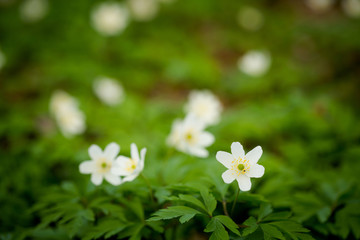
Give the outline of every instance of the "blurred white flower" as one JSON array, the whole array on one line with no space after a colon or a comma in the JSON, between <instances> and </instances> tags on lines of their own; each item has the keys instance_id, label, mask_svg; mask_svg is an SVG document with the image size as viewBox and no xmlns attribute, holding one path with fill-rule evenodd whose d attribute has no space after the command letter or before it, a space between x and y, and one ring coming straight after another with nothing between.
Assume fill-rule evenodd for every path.
<instances>
[{"instance_id":1,"label":"blurred white flower","mask_svg":"<svg viewBox=\"0 0 360 240\"><path fill-rule=\"evenodd\" d=\"M135 20L140 21L149 21L153 19L156 15L158 11L158 1L156 0L128 0L128 2L132 16Z\"/></svg>"},{"instance_id":2,"label":"blurred white flower","mask_svg":"<svg viewBox=\"0 0 360 240\"><path fill-rule=\"evenodd\" d=\"M238 68L244 73L254 77L258 77L264 75L268 70L270 66L271 62L271 58L270 54L264 51L249 51L243 56L238 60Z\"/></svg>"},{"instance_id":3,"label":"blurred white flower","mask_svg":"<svg viewBox=\"0 0 360 240\"><path fill-rule=\"evenodd\" d=\"M218 98L208 90L194 90L190 92L188 102L185 106L185 110L187 114L192 114L205 124L205 126L217 124L219 122L222 109L222 106Z\"/></svg>"},{"instance_id":4,"label":"blurred white flower","mask_svg":"<svg viewBox=\"0 0 360 240\"><path fill-rule=\"evenodd\" d=\"M232 182L236 179L238 183L240 190L245 191L249 191L251 188L251 183L250 178L259 178L264 175L265 169L262 165L257 164L262 154L262 149L259 145L245 155L244 150L242 146L239 142L233 142L231 146L231 154L227 152L222 151L218 151L216 155L216 159L228 169L222 175L224 182L228 184Z\"/></svg>"},{"instance_id":5,"label":"blurred white flower","mask_svg":"<svg viewBox=\"0 0 360 240\"><path fill-rule=\"evenodd\" d=\"M0 70L1 70L3 66L4 66L6 62L6 58L4 54L1 50L0 48Z\"/></svg>"},{"instance_id":6,"label":"blurred white flower","mask_svg":"<svg viewBox=\"0 0 360 240\"><path fill-rule=\"evenodd\" d=\"M341 1L342 7L344 11L349 17L358 18L360 17L360 0L343 0Z\"/></svg>"},{"instance_id":7,"label":"blurred white flower","mask_svg":"<svg viewBox=\"0 0 360 240\"><path fill-rule=\"evenodd\" d=\"M215 140L214 136L208 132L204 131L205 124L197 119L194 115L190 114L189 113L183 121L175 120L170 134L166 142L171 146L175 147L179 151L195 156L204 158L208 156L208 152L205 148L211 145Z\"/></svg>"},{"instance_id":8,"label":"blurred white flower","mask_svg":"<svg viewBox=\"0 0 360 240\"><path fill-rule=\"evenodd\" d=\"M241 26L245 29L251 31L255 31L259 30L262 26L264 21L263 14L256 8L248 6L246 6L239 10L239 12L237 16L237 20L240 26Z\"/></svg>"},{"instance_id":9,"label":"blurred white flower","mask_svg":"<svg viewBox=\"0 0 360 240\"><path fill-rule=\"evenodd\" d=\"M131 146L131 158L130 158L123 156L119 156L116 160L115 162L116 164L111 170L112 173L119 176L123 176L122 182L124 182L133 181L142 171L144 167L145 156L146 152L146 148L143 148L140 153L140 155L138 149L135 143L132 143Z\"/></svg>"},{"instance_id":10,"label":"blurred white flower","mask_svg":"<svg viewBox=\"0 0 360 240\"><path fill-rule=\"evenodd\" d=\"M36 22L44 18L48 12L48 1L46 0L25 0L20 7L20 15L22 19L26 22Z\"/></svg>"},{"instance_id":11,"label":"blurred white flower","mask_svg":"<svg viewBox=\"0 0 360 240\"><path fill-rule=\"evenodd\" d=\"M79 167L80 173L85 174L91 174L91 181L96 185L100 185L103 181L104 178L113 185L117 185L121 184L121 178L117 175L113 174L111 170L115 167L116 163L114 161L120 151L120 146L115 143L109 143L103 152L100 147L94 144L89 147L88 152L91 160L82 162Z\"/></svg>"},{"instance_id":12,"label":"blurred white flower","mask_svg":"<svg viewBox=\"0 0 360 240\"><path fill-rule=\"evenodd\" d=\"M120 33L127 27L129 20L129 16L128 9L124 5L114 2L105 2L96 6L91 15L92 23L94 29L104 36L112 36Z\"/></svg>"},{"instance_id":13,"label":"blurred white flower","mask_svg":"<svg viewBox=\"0 0 360 240\"><path fill-rule=\"evenodd\" d=\"M124 91L122 86L119 82L114 79L113 79L106 77L99 77L94 80L93 87L93 89L98 98L103 102L108 105L113 106L118 104L122 102L124 97Z\"/></svg>"},{"instance_id":14,"label":"blurred white flower","mask_svg":"<svg viewBox=\"0 0 360 240\"><path fill-rule=\"evenodd\" d=\"M85 115L80 111L78 107L78 103L75 98L63 91L57 90L59 91L54 92L51 98L50 103L50 111L54 117L62 133L66 137L71 137L80 134L84 132L86 128L85 119Z\"/></svg>"},{"instance_id":15,"label":"blurred white flower","mask_svg":"<svg viewBox=\"0 0 360 240\"><path fill-rule=\"evenodd\" d=\"M306 0L305 2L308 7L315 12L322 13L320 12L324 12L328 10L333 6L334 2L334 0Z\"/></svg>"}]
</instances>

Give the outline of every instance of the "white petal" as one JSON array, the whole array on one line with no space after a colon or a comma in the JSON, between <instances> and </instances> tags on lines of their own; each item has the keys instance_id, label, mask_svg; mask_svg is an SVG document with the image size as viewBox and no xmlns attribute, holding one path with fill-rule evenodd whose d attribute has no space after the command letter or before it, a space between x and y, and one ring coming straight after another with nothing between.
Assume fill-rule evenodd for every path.
<instances>
[{"instance_id":1,"label":"white petal","mask_svg":"<svg viewBox=\"0 0 360 240\"><path fill-rule=\"evenodd\" d=\"M225 171L222 175L222 179L224 180L224 182L228 184L234 181L236 177L235 176L234 174L233 176L233 171L229 170Z\"/></svg>"},{"instance_id":2,"label":"white petal","mask_svg":"<svg viewBox=\"0 0 360 240\"><path fill-rule=\"evenodd\" d=\"M243 147L239 142L233 142L231 146L231 150L232 154L236 159L239 158L244 158L245 154Z\"/></svg>"},{"instance_id":3,"label":"white petal","mask_svg":"<svg viewBox=\"0 0 360 240\"><path fill-rule=\"evenodd\" d=\"M91 175L91 181L94 183L92 184L99 185L101 184L103 180L103 175L101 174L95 173Z\"/></svg>"},{"instance_id":4,"label":"white petal","mask_svg":"<svg viewBox=\"0 0 360 240\"><path fill-rule=\"evenodd\" d=\"M119 156L115 161L113 166L111 169L111 173L117 176L127 176L130 174L129 172L125 170L128 166L128 165L132 164L130 158L123 156Z\"/></svg>"},{"instance_id":5,"label":"white petal","mask_svg":"<svg viewBox=\"0 0 360 240\"><path fill-rule=\"evenodd\" d=\"M135 143L132 143L131 146L131 157L137 164L139 160L139 154L138 149Z\"/></svg>"},{"instance_id":6,"label":"white petal","mask_svg":"<svg viewBox=\"0 0 360 240\"><path fill-rule=\"evenodd\" d=\"M106 175L104 176L107 181L113 185L115 185L116 186L121 184L121 180L120 177L114 175L110 173L106 173L108 174L104 174Z\"/></svg>"},{"instance_id":7,"label":"white petal","mask_svg":"<svg viewBox=\"0 0 360 240\"><path fill-rule=\"evenodd\" d=\"M233 155L232 155L229 153L222 151L218 151L216 155L216 159L227 168L230 168L231 167L231 163L234 159Z\"/></svg>"},{"instance_id":8,"label":"white petal","mask_svg":"<svg viewBox=\"0 0 360 240\"><path fill-rule=\"evenodd\" d=\"M206 132L202 132L199 137L199 145L204 146L209 146L214 143L215 139L215 137L210 133Z\"/></svg>"},{"instance_id":9,"label":"white petal","mask_svg":"<svg viewBox=\"0 0 360 240\"><path fill-rule=\"evenodd\" d=\"M241 191L249 191L251 188L251 182L249 177L245 175L242 174L235 178L238 182L239 187Z\"/></svg>"},{"instance_id":10,"label":"white petal","mask_svg":"<svg viewBox=\"0 0 360 240\"><path fill-rule=\"evenodd\" d=\"M246 159L249 160L250 164L252 165L257 163L261 156L263 152L261 147L259 146L256 147L246 154Z\"/></svg>"},{"instance_id":11,"label":"white petal","mask_svg":"<svg viewBox=\"0 0 360 240\"><path fill-rule=\"evenodd\" d=\"M96 168L94 161L86 161L82 162L79 166L79 169L80 173L84 174L88 174L94 172L95 170L95 166Z\"/></svg>"},{"instance_id":12,"label":"white petal","mask_svg":"<svg viewBox=\"0 0 360 240\"><path fill-rule=\"evenodd\" d=\"M91 158L92 159L97 159L102 156L102 152L101 148L97 145L94 144L90 146L88 150L89 155Z\"/></svg>"},{"instance_id":13,"label":"white petal","mask_svg":"<svg viewBox=\"0 0 360 240\"><path fill-rule=\"evenodd\" d=\"M263 176L265 171L265 169L262 165L256 164L255 164L250 167L250 168L246 173L247 176L250 177L259 178Z\"/></svg>"},{"instance_id":14,"label":"white petal","mask_svg":"<svg viewBox=\"0 0 360 240\"><path fill-rule=\"evenodd\" d=\"M207 150L203 148L197 147L192 147L188 149L190 154L194 156L195 156L199 157L204 158L208 157L209 154Z\"/></svg>"},{"instance_id":15,"label":"white petal","mask_svg":"<svg viewBox=\"0 0 360 240\"><path fill-rule=\"evenodd\" d=\"M123 182L129 182L134 180L139 174L140 173L135 173L133 174L132 174L128 176L127 175L124 179L123 177Z\"/></svg>"},{"instance_id":16,"label":"white petal","mask_svg":"<svg viewBox=\"0 0 360 240\"><path fill-rule=\"evenodd\" d=\"M143 148L140 153L140 160L138 164L138 167L140 171L142 171L144 167L145 156L147 149L145 148Z\"/></svg>"},{"instance_id":17,"label":"white petal","mask_svg":"<svg viewBox=\"0 0 360 240\"><path fill-rule=\"evenodd\" d=\"M111 142L113 143L108 144L104 151L104 153L105 157L106 157L110 160L111 160L115 159L118 154L120 151L120 147L117 143Z\"/></svg>"}]
</instances>

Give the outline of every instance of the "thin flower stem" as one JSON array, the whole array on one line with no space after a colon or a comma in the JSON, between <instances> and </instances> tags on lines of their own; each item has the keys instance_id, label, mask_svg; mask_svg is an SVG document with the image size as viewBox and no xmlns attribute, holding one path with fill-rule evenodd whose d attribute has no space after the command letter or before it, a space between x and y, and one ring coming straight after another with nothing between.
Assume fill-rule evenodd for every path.
<instances>
[{"instance_id":1,"label":"thin flower stem","mask_svg":"<svg viewBox=\"0 0 360 240\"><path fill-rule=\"evenodd\" d=\"M150 193L150 196L153 203L155 203L154 197L153 193L152 188L149 181L148 180L141 172L140 174L141 176L144 180L149 189Z\"/></svg>"},{"instance_id":2,"label":"thin flower stem","mask_svg":"<svg viewBox=\"0 0 360 240\"><path fill-rule=\"evenodd\" d=\"M227 205L225 204L227 204L225 199L223 199L222 202L224 213L226 216L230 217L227 210Z\"/></svg>"},{"instance_id":3,"label":"thin flower stem","mask_svg":"<svg viewBox=\"0 0 360 240\"><path fill-rule=\"evenodd\" d=\"M234 211L237 200L239 195L240 190L238 187L236 197L233 203L231 211L231 216L232 216Z\"/></svg>"}]
</instances>

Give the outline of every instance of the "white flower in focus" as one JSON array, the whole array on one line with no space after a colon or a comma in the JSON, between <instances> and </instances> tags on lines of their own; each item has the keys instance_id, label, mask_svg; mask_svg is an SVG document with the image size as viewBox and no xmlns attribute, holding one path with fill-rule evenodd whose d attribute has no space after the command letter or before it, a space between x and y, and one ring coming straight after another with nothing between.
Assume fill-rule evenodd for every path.
<instances>
[{"instance_id":1,"label":"white flower in focus","mask_svg":"<svg viewBox=\"0 0 360 240\"><path fill-rule=\"evenodd\" d=\"M244 73L254 77L258 77L264 75L268 70L270 66L271 62L271 58L269 53L262 51L250 51L247 53L242 57L238 60L238 68Z\"/></svg>"},{"instance_id":2,"label":"white flower in focus","mask_svg":"<svg viewBox=\"0 0 360 240\"><path fill-rule=\"evenodd\" d=\"M106 104L112 106L116 105L122 102L124 97L124 92L123 88L120 83L113 79L105 77L98 77L94 82L93 87L94 91L98 98Z\"/></svg>"},{"instance_id":3,"label":"white flower in focus","mask_svg":"<svg viewBox=\"0 0 360 240\"><path fill-rule=\"evenodd\" d=\"M142 171L144 167L145 156L146 152L146 148L144 148L140 151L140 155L138 149L135 143L132 143L131 146L131 158L130 158L123 156L119 156L116 160L116 166L113 167L111 171L113 174L125 177L121 180L124 182L133 181Z\"/></svg>"},{"instance_id":4,"label":"white flower in focus","mask_svg":"<svg viewBox=\"0 0 360 240\"><path fill-rule=\"evenodd\" d=\"M114 162L120 150L120 146L115 143L109 143L103 152L100 147L96 145L91 145L88 150L91 160L82 162L79 167L80 173L85 174L91 174L91 181L96 185L100 185L103 181L104 178L113 185L121 185L121 179L119 176L112 173L110 169L114 168L116 163Z\"/></svg>"},{"instance_id":5,"label":"white flower in focus","mask_svg":"<svg viewBox=\"0 0 360 240\"><path fill-rule=\"evenodd\" d=\"M26 22L36 22L44 18L48 11L48 4L47 0L25 0L20 7L20 15L22 19Z\"/></svg>"},{"instance_id":6,"label":"white flower in focus","mask_svg":"<svg viewBox=\"0 0 360 240\"><path fill-rule=\"evenodd\" d=\"M132 15L135 20L142 21L148 21L153 19L156 15L158 11L158 4L157 0L128 0L128 2Z\"/></svg>"},{"instance_id":7,"label":"white flower in focus","mask_svg":"<svg viewBox=\"0 0 360 240\"><path fill-rule=\"evenodd\" d=\"M1 50L0 48L0 71L5 64L6 62L6 60L5 56Z\"/></svg>"},{"instance_id":8,"label":"white flower in focus","mask_svg":"<svg viewBox=\"0 0 360 240\"><path fill-rule=\"evenodd\" d=\"M63 91L57 90L59 91L54 92L51 98L50 103L50 111L54 117L62 133L66 137L71 137L80 134L84 132L86 128L85 119L85 115L80 111L78 107L78 103L75 98Z\"/></svg>"},{"instance_id":9,"label":"white flower in focus","mask_svg":"<svg viewBox=\"0 0 360 240\"><path fill-rule=\"evenodd\" d=\"M322 13L320 12L324 12L330 9L334 3L334 0L306 0L306 2L305 2L308 7L315 12Z\"/></svg>"},{"instance_id":10,"label":"white flower in focus","mask_svg":"<svg viewBox=\"0 0 360 240\"><path fill-rule=\"evenodd\" d=\"M182 121L176 120L173 125L172 130L167 140L168 144L174 147L178 150L182 152L187 153L191 155L204 158L208 156L208 152L205 148L211 145L215 140L214 136L208 132L204 131L205 126L203 122L199 121L194 115L190 114Z\"/></svg>"},{"instance_id":11,"label":"white flower in focus","mask_svg":"<svg viewBox=\"0 0 360 240\"><path fill-rule=\"evenodd\" d=\"M252 7L251 7L248 6L241 9L240 10L237 17L237 20L240 25L241 26L245 29L251 31L255 31L259 30L262 26L264 21L262 13L257 9Z\"/></svg>"},{"instance_id":12,"label":"white flower in focus","mask_svg":"<svg viewBox=\"0 0 360 240\"><path fill-rule=\"evenodd\" d=\"M259 178L264 175L265 169L262 165L257 164L262 154L262 149L259 145L245 155L244 150L242 146L239 142L233 142L231 146L231 154L227 152L222 151L218 151L216 155L216 159L228 169L222 175L224 182L228 184L232 182L236 179L238 183L239 187L241 191L249 191L251 188L251 183L250 178Z\"/></svg>"},{"instance_id":13,"label":"white flower in focus","mask_svg":"<svg viewBox=\"0 0 360 240\"><path fill-rule=\"evenodd\" d=\"M349 17L358 18L360 17L360 0L342 0L341 4L344 11Z\"/></svg>"},{"instance_id":14,"label":"white flower in focus","mask_svg":"<svg viewBox=\"0 0 360 240\"><path fill-rule=\"evenodd\" d=\"M222 106L218 98L208 90L204 90L200 91L195 90L190 92L189 97L188 103L185 107L186 114L192 114L205 124L206 126L211 125L217 124L220 119L220 114L222 110Z\"/></svg>"},{"instance_id":15,"label":"white flower in focus","mask_svg":"<svg viewBox=\"0 0 360 240\"><path fill-rule=\"evenodd\" d=\"M128 11L126 7L118 3L114 2L105 2L97 6L93 11L91 17L93 26L96 31L105 36L112 36L117 34L121 32L125 29L128 24L129 20L129 15Z\"/></svg>"}]
</instances>

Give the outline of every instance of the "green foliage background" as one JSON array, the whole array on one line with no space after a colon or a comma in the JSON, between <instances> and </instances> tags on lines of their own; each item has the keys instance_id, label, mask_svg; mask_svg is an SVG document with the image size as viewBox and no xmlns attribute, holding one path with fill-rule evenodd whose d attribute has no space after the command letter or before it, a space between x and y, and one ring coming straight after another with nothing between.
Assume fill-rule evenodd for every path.
<instances>
[{"instance_id":1,"label":"green foliage background","mask_svg":"<svg viewBox=\"0 0 360 240\"><path fill-rule=\"evenodd\" d=\"M94 31L90 24L90 11L99 1L75 0L51 0L47 17L37 23L24 23L19 16L20 1L0 1L0 46L8 60L0 74L0 239L118 239L206 239L211 235L212 239L360 239L360 204L359 200L360 148L359 99L360 73L360 20L346 17L337 3L332 10L321 14L312 13L302 1L268 0L247 1L179 0L171 4L162 4L156 18L150 22L132 22L123 33L116 37L106 38ZM209 149L210 158L199 159L169 150L165 144L173 119L184 117L183 108L188 92L193 89L210 89L220 98L225 107L220 124L208 129L217 139ZM144 175L148 177L156 197L156 203L150 202L148 185L140 178L117 187L105 184L97 188L91 184L88 175L81 175L78 170L79 163L88 159L87 148L94 143L104 147L113 140L121 145L121 154L129 154L130 143L134 142L141 147L147 147ZM229 151L232 141L240 141L247 151L260 144L265 151L259 163L266 167L264 178L252 180L253 186L250 193L240 193L232 220L224 216L222 202L233 203L237 186L235 182L228 187L222 182L221 174L225 169L214 159L217 150ZM50 96L57 89L62 89L77 98L86 116L87 130L83 135L69 139L62 136L50 115L48 108ZM106 107L92 93L92 80L99 75L105 75L119 79L126 90L125 102L114 108ZM237 69L236 62L241 55L251 49L266 49L273 55L270 71L262 77L254 78L247 76ZM249 5L256 7L265 15L264 26L257 32L246 31L237 24L236 18L239 8ZM176 220L161 220L179 217L181 224Z\"/></svg>"}]
</instances>

